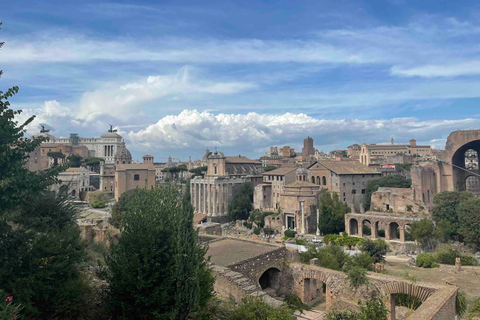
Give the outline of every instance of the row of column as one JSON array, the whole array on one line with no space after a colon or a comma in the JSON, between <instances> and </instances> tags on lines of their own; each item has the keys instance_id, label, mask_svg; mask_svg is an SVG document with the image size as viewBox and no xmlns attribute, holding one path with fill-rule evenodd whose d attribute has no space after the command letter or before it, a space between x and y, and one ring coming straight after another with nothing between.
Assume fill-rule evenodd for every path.
<instances>
[{"instance_id":1,"label":"row of column","mask_svg":"<svg viewBox=\"0 0 480 320\"><path fill-rule=\"evenodd\" d=\"M115 154L114 150L114 146L112 145L105 145L104 148L104 155L108 157L113 157Z\"/></svg>"},{"instance_id":2,"label":"row of column","mask_svg":"<svg viewBox=\"0 0 480 320\"><path fill-rule=\"evenodd\" d=\"M228 196L231 192L232 185L227 183L192 183L191 188L191 201L196 213L203 213L209 216L222 216L227 214L228 203Z\"/></svg>"}]
</instances>

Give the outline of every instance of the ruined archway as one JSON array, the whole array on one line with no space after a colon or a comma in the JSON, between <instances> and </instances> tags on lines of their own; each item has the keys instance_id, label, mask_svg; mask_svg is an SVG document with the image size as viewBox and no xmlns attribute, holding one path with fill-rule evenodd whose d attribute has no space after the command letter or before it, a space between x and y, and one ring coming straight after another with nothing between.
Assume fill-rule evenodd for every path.
<instances>
[{"instance_id":1,"label":"ruined archway","mask_svg":"<svg viewBox=\"0 0 480 320\"><path fill-rule=\"evenodd\" d=\"M466 191L468 191L474 193L475 195L480 196L480 178L476 176L471 175L466 178L465 183L466 187Z\"/></svg>"},{"instance_id":2,"label":"ruined archway","mask_svg":"<svg viewBox=\"0 0 480 320\"><path fill-rule=\"evenodd\" d=\"M271 290L275 290L279 288L279 282L280 270L276 268L269 268L260 276L259 280L259 284L262 290L266 290L270 289Z\"/></svg>"},{"instance_id":3,"label":"ruined archway","mask_svg":"<svg viewBox=\"0 0 480 320\"><path fill-rule=\"evenodd\" d=\"M467 181L470 176L478 177L480 175L479 164L480 140L473 140L463 145L456 150L451 159L452 166L452 170L453 184L454 190L461 191L467 191L468 182L473 183L477 182L472 177Z\"/></svg>"},{"instance_id":4,"label":"ruined archway","mask_svg":"<svg viewBox=\"0 0 480 320\"><path fill-rule=\"evenodd\" d=\"M396 319L395 314L395 310L396 302L403 302L399 305L407 304L407 307L410 307L415 310L420 305L428 299L435 291L435 289L423 287L418 286L414 284L405 282L391 282L381 286L381 291L383 295L387 301L386 305L389 310L390 314L390 319L392 320Z\"/></svg>"},{"instance_id":5,"label":"ruined archway","mask_svg":"<svg viewBox=\"0 0 480 320\"><path fill-rule=\"evenodd\" d=\"M388 226L389 236L389 240L398 240L400 239L400 235L399 224L395 222L391 222Z\"/></svg>"},{"instance_id":6,"label":"ruined archway","mask_svg":"<svg viewBox=\"0 0 480 320\"><path fill-rule=\"evenodd\" d=\"M349 222L349 235L357 235L358 233L358 222L357 220L352 218Z\"/></svg>"},{"instance_id":7,"label":"ruined archway","mask_svg":"<svg viewBox=\"0 0 480 320\"><path fill-rule=\"evenodd\" d=\"M362 222L362 235L365 236L371 236L374 231L373 229L374 227L371 222L367 219L364 219Z\"/></svg>"}]
</instances>

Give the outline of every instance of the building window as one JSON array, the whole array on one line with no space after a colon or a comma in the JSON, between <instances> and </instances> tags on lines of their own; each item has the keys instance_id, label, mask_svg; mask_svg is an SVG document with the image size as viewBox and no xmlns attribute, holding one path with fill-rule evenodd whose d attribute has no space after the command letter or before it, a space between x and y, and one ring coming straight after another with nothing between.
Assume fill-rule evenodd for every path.
<instances>
[{"instance_id":1,"label":"building window","mask_svg":"<svg viewBox=\"0 0 480 320\"><path fill-rule=\"evenodd\" d=\"M362 189L362 194L365 194L366 193L366 189Z\"/></svg>"},{"instance_id":2,"label":"building window","mask_svg":"<svg viewBox=\"0 0 480 320\"><path fill-rule=\"evenodd\" d=\"M344 198L346 195L345 191L343 194Z\"/></svg>"},{"instance_id":3,"label":"building window","mask_svg":"<svg viewBox=\"0 0 480 320\"><path fill-rule=\"evenodd\" d=\"M324 185L328 184L326 182L326 177L324 176L323 175L322 180L323 185Z\"/></svg>"},{"instance_id":4,"label":"building window","mask_svg":"<svg viewBox=\"0 0 480 320\"><path fill-rule=\"evenodd\" d=\"M352 189L352 194L356 194L356 190L354 189Z\"/></svg>"},{"instance_id":5,"label":"building window","mask_svg":"<svg viewBox=\"0 0 480 320\"><path fill-rule=\"evenodd\" d=\"M139 180L139 174L135 174L134 176L134 180L137 181Z\"/></svg>"}]
</instances>

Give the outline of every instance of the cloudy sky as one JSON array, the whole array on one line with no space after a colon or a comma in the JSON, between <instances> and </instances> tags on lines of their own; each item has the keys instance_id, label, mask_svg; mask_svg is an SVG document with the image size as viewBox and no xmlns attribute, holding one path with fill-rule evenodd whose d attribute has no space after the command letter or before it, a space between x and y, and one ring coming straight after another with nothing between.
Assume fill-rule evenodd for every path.
<instances>
[{"instance_id":1,"label":"cloudy sky","mask_svg":"<svg viewBox=\"0 0 480 320\"><path fill-rule=\"evenodd\" d=\"M344 148L353 143L386 143L393 137L399 144L415 137L420 142L442 149L449 132L459 129L480 128L480 3L476 1L401 0L209 1L135 1L127 2L21 0L2 3L0 41L6 42L0 53L0 69L5 70L0 82L0 91L17 84L21 91L12 101L13 108L25 110L19 121L36 114L36 119L29 128L29 133L39 132L39 123L49 124L55 136L62 137L74 132L86 137L97 136L107 131L109 122L118 128L136 159L149 152L162 162L169 156L181 158L200 158L206 148L217 148L230 155L242 154L259 158L271 145L300 147L306 135L314 138L316 148L323 151Z\"/></svg>"}]
</instances>

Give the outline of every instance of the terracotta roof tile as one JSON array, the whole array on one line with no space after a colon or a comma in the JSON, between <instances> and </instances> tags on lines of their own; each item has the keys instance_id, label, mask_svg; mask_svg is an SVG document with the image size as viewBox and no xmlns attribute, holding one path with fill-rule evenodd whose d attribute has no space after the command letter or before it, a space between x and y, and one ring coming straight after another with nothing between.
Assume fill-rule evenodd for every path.
<instances>
[{"instance_id":1,"label":"terracotta roof tile","mask_svg":"<svg viewBox=\"0 0 480 320\"><path fill-rule=\"evenodd\" d=\"M331 171L337 174L382 174L374 169L373 169L366 166L359 162L354 160L350 160L334 161L324 160L326 161L318 161L318 163L322 165Z\"/></svg>"}]
</instances>

